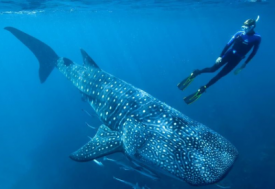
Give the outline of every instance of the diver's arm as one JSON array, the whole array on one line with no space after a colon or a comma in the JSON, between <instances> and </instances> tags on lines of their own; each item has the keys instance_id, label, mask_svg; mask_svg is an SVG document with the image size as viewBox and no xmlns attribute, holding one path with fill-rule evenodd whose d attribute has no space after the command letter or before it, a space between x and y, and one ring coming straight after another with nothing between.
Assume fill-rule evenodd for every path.
<instances>
[{"instance_id":1,"label":"diver's arm","mask_svg":"<svg viewBox=\"0 0 275 189\"><path fill-rule=\"evenodd\" d=\"M232 44L227 44L224 48L221 54L216 60L216 64L218 64L222 62L222 59L224 55L231 45Z\"/></svg>"},{"instance_id":2,"label":"diver's arm","mask_svg":"<svg viewBox=\"0 0 275 189\"><path fill-rule=\"evenodd\" d=\"M241 36L239 35L243 33L241 32L240 31L236 33L229 41L224 48L220 56L221 57L223 57L226 52L231 46L235 41L235 39L239 36Z\"/></svg>"},{"instance_id":3,"label":"diver's arm","mask_svg":"<svg viewBox=\"0 0 275 189\"><path fill-rule=\"evenodd\" d=\"M242 65L243 69L250 61L255 55L257 53L261 40L261 38L259 38L259 39L255 45L254 44L253 50L249 56L246 60L243 66Z\"/></svg>"},{"instance_id":4,"label":"diver's arm","mask_svg":"<svg viewBox=\"0 0 275 189\"><path fill-rule=\"evenodd\" d=\"M226 44L226 45L223 50L220 56L221 57L223 57L226 52L230 47L232 44Z\"/></svg>"},{"instance_id":5,"label":"diver's arm","mask_svg":"<svg viewBox=\"0 0 275 189\"><path fill-rule=\"evenodd\" d=\"M216 60L216 64L218 64L222 62L222 59L224 55L229 48L232 44L226 44L226 45L223 50L221 54Z\"/></svg>"},{"instance_id":6,"label":"diver's arm","mask_svg":"<svg viewBox=\"0 0 275 189\"><path fill-rule=\"evenodd\" d=\"M216 64L218 64L222 62L222 59L223 57L227 51L231 46L234 42L237 36L239 36L241 32L237 32L229 41L224 48L221 54L216 60Z\"/></svg>"},{"instance_id":7,"label":"diver's arm","mask_svg":"<svg viewBox=\"0 0 275 189\"><path fill-rule=\"evenodd\" d=\"M255 44L253 48L253 50L245 62L239 69L235 70L234 74L235 72L235 76L236 75L243 69L246 67L246 63L247 65L257 52L261 41L261 38L259 38L259 39Z\"/></svg>"}]
</instances>

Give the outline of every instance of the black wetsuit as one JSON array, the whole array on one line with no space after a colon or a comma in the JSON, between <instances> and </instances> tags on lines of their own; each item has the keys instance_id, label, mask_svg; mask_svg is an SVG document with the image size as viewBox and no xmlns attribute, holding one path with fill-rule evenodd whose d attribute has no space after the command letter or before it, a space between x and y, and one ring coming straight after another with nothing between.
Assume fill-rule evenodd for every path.
<instances>
[{"instance_id":1,"label":"black wetsuit","mask_svg":"<svg viewBox=\"0 0 275 189\"><path fill-rule=\"evenodd\" d=\"M260 35L255 33L255 32L249 34L245 34L243 31L239 31L232 37L223 50L220 57L222 57L222 61L219 63L214 64L212 67L203 69L198 71L198 74L204 73L208 73L217 71L220 67L224 66L222 70L212 79L209 82L206 86L206 88L210 87L212 85L216 82L221 78L226 75L237 66L240 61L245 58L245 55L250 51L252 47L254 47L252 52L244 63L246 64L253 58L257 51L259 47L261 41L261 37ZM229 49L231 45L233 45L231 49Z\"/></svg>"}]
</instances>

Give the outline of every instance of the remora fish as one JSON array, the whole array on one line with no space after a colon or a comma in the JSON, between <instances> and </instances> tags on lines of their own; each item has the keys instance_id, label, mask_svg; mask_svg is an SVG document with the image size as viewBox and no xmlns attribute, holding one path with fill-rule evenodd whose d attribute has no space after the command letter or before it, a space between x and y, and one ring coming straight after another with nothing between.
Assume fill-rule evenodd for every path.
<instances>
[{"instance_id":1,"label":"remora fish","mask_svg":"<svg viewBox=\"0 0 275 189\"><path fill-rule=\"evenodd\" d=\"M62 73L80 90L103 123L99 128L95 136L86 144L70 156L74 161L89 161L117 152L122 152L133 161L147 168L187 182L192 185L203 185L215 183L221 180L231 168L238 154L237 149L227 140L219 134L202 124L192 120L188 117L164 103L153 97L144 91L137 88L128 83L113 76L100 69L94 61L89 57L85 51L81 50L83 58L84 65L78 65L67 58L59 57L50 47L39 40L13 27L4 28L9 31L31 50L37 58L40 64L39 73L40 80L43 84L53 69L56 68Z\"/></svg>"},{"instance_id":2,"label":"remora fish","mask_svg":"<svg viewBox=\"0 0 275 189\"><path fill-rule=\"evenodd\" d=\"M103 159L105 161L110 161L116 163L118 165L122 166L121 168L127 171L128 170L136 171L137 172L153 180L157 180L158 178L155 174L144 168L137 166L131 166L119 161L112 159L108 158L104 156Z\"/></svg>"},{"instance_id":3,"label":"remora fish","mask_svg":"<svg viewBox=\"0 0 275 189\"><path fill-rule=\"evenodd\" d=\"M114 177L113 176L114 179L119 181L125 184L130 186L134 189L150 189L150 188L146 186L142 187L140 187L138 183L134 184L124 180Z\"/></svg>"}]
</instances>

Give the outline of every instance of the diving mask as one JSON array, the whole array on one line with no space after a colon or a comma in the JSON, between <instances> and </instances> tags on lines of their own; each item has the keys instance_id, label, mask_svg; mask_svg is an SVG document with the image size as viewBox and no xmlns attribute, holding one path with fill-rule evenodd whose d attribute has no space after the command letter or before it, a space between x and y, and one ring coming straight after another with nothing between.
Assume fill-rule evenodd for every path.
<instances>
[{"instance_id":1,"label":"diving mask","mask_svg":"<svg viewBox=\"0 0 275 189\"><path fill-rule=\"evenodd\" d=\"M248 26L244 25L243 24L242 29L245 33L248 33L254 29L256 27L254 25Z\"/></svg>"}]
</instances>

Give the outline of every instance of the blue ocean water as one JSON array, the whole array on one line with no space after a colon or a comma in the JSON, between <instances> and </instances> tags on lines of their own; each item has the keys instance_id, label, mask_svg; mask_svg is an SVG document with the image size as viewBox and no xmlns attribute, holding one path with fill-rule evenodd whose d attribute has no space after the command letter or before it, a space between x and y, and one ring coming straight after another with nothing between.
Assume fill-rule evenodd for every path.
<instances>
[{"instance_id":1,"label":"blue ocean water","mask_svg":"<svg viewBox=\"0 0 275 189\"><path fill-rule=\"evenodd\" d=\"M76 62L83 63L79 49L85 49L102 69L140 88L190 117L206 125L221 134L235 145L240 154L232 170L218 185L239 189L270 189L275 188L275 141L274 137L275 107L275 91L273 87L275 82L274 49L275 39L273 38L275 13L275 5L273 1L243 1L239 0L223 1L219 0L205 1L43 1L27 0L29 1L0 1L0 27L12 26L32 35L49 44L59 55L67 57ZM135 172L121 170L117 165L105 161L103 168L92 162L80 163L70 160L69 155L88 141L87 136L93 136L96 131L86 126L85 122L97 128L101 123L97 118L88 116L84 111L93 112L88 104L82 101L80 92L61 74L56 69L43 85L38 78L38 62L30 51L8 32L2 29L0 46L1 50L0 63L1 74L0 123L0 158L0 188L21 189L25 188L32 189L64 188L68 189L105 188L118 188L125 189L130 187L113 179L114 176L133 183L152 188L163 189L196 188L171 178L165 178L156 182ZM215 84L195 103L187 106L183 101L183 97L194 92L202 85L206 84L215 74L200 75L184 92L178 90L177 83L190 74L194 69L212 66L225 45L246 19L261 15L255 31L262 35L262 42L258 53L243 71L236 77L232 72ZM115 154L109 156L122 161L126 160L122 154ZM199 188L218 188L216 184Z\"/></svg>"}]
</instances>

